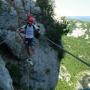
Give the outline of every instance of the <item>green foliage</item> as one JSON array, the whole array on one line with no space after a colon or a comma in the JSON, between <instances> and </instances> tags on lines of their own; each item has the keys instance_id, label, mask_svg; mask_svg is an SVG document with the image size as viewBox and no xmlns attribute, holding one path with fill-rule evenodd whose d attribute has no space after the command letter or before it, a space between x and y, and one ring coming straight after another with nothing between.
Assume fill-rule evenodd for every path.
<instances>
[{"instance_id":1,"label":"green foliage","mask_svg":"<svg viewBox=\"0 0 90 90\"><path fill-rule=\"evenodd\" d=\"M90 22L88 22L77 20L72 20L74 19L70 20L72 19L67 19L68 21L67 27L69 31L69 32L73 32L71 31L77 27L76 24L77 23L81 23L80 27L83 29L85 29L89 30L90 28ZM65 19L67 18L62 17L62 19L66 20Z\"/></svg>"},{"instance_id":2,"label":"green foliage","mask_svg":"<svg viewBox=\"0 0 90 90\"><path fill-rule=\"evenodd\" d=\"M88 22L86 23L87 27L87 31L88 30L90 29L90 22Z\"/></svg>"},{"instance_id":3,"label":"green foliage","mask_svg":"<svg viewBox=\"0 0 90 90\"><path fill-rule=\"evenodd\" d=\"M59 41L63 33L65 33L64 30L66 29L67 25L65 22L65 19L63 23L56 22L53 18L52 16L54 15L53 9L54 7L54 1L52 0L37 0L37 4L40 6L42 13L43 14L41 19L42 19L44 24L46 28L46 36L50 39L57 43L59 43Z\"/></svg>"},{"instance_id":4,"label":"green foliage","mask_svg":"<svg viewBox=\"0 0 90 90\"><path fill-rule=\"evenodd\" d=\"M48 24L48 28L51 28L46 31L46 36L51 40L57 44L58 44L63 48L62 44L61 43L61 36L65 33L64 29L66 29L67 25L67 24L57 22L55 23L50 24L50 27ZM64 56L64 51L61 49L57 49L59 48L54 45L50 43L50 47L51 46L56 50L57 50L59 54L58 55L60 61Z\"/></svg>"},{"instance_id":5,"label":"green foliage","mask_svg":"<svg viewBox=\"0 0 90 90\"><path fill-rule=\"evenodd\" d=\"M37 0L37 3L41 9L43 16L52 16L54 14L53 11L53 4L52 0Z\"/></svg>"},{"instance_id":6,"label":"green foliage","mask_svg":"<svg viewBox=\"0 0 90 90\"><path fill-rule=\"evenodd\" d=\"M46 32L46 36L53 41L58 44L60 42L61 36L65 33L64 30L65 29L67 28L67 24L56 22L52 23L51 21L50 25L47 26L47 28L48 28Z\"/></svg>"},{"instance_id":7,"label":"green foliage","mask_svg":"<svg viewBox=\"0 0 90 90\"><path fill-rule=\"evenodd\" d=\"M77 22L75 22L71 20L71 22L70 20L67 26L67 27L69 30L70 33L75 27L75 23Z\"/></svg>"},{"instance_id":8,"label":"green foliage","mask_svg":"<svg viewBox=\"0 0 90 90\"><path fill-rule=\"evenodd\" d=\"M90 68L86 65L80 62L71 56L67 54L66 54L62 61L61 60L61 65L64 65L67 69L67 70L71 76L71 78L69 82L67 83L66 81L62 80L58 80L58 84L57 85L56 90L75 90L75 85L77 82L77 80L79 80L81 76L80 74L80 77L77 77L80 73L86 71L90 71ZM64 35L62 38L64 45L65 49L77 56L82 56L81 59L83 59L85 62L90 63L90 46L88 42L89 40L90 42L90 38L87 40L86 40L83 38L78 38L68 37ZM69 86L69 83L71 83L71 86ZM88 32L89 36L90 36L90 35Z\"/></svg>"},{"instance_id":9,"label":"green foliage","mask_svg":"<svg viewBox=\"0 0 90 90\"><path fill-rule=\"evenodd\" d=\"M61 37L65 32L66 34L68 30L67 29L67 24L64 18L62 19L64 19L63 22L64 23L60 23L56 21L53 19L54 13L54 1L52 0L37 0L37 3L41 9L42 13L42 15L40 19L41 20L43 21L40 23L43 23L46 29L46 34L45 32L46 37L47 37L54 42L61 45ZM50 44L54 49L58 50L59 54L59 56L60 60L63 56L63 50L59 50L59 49L55 47L57 46L55 46L51 44Z\"/></svg>"}]
</instances>

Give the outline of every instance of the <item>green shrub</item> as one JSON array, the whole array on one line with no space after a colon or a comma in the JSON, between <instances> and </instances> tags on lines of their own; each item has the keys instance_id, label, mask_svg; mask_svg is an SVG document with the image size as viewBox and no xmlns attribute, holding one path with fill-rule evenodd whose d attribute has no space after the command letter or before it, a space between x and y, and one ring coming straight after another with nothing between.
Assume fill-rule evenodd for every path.
<instances>
[{"instance_id":1,"label":"green shrub","mask_svg":"<svg viewBox=\"0 0 90 90\"><path fill-rule=\"evenodd\" d=\"M46 34L46 38L47 37L54 42L60 45L61 45L61 39L62 35L67 33L68 31L67 27L66 18L65 17L61 18L63 19L63 23L60 23L56 21L53 19L54 13L54 0L37 0L37 3L41 9L41 16L40 17L41 23L43 23L46 29L45 36ZM60 59L58 60L62 60L61 59L64 55L63 54L63 50L59 50L56 46L50 43L50 47L51 46L55 49L59 51L59 57Z\"/></svg>"},{"instance_id":2,"label":"green shrub","mask_svg":"<svg viewBox=\"0 0 90 90\"><path fill-rule=\"evenodd\" d=\"M45 35L51 40L58 44L60 43L61 37L65 32L64 29L66 29L67 25L65 24L60 24L59 22L55 22L47 26L46 32Z\"/></svg>"}]
</instances>

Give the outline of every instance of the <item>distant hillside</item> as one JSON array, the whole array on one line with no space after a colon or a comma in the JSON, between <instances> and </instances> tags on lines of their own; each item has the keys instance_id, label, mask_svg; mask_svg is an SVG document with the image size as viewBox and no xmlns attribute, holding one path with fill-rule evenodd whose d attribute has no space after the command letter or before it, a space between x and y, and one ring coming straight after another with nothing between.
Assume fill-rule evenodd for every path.
<instances>
[{"instance_id":1,"label":"distant hillside","mask_svg":"<svg viewBox=\"0 0 90 90\"><path fill-rule=\"evenodd\" d=\"M67 18L71 19L75 19L83 21L87 21L90 22L90 16L67 16Z\"/></svg>"}]
</instances>

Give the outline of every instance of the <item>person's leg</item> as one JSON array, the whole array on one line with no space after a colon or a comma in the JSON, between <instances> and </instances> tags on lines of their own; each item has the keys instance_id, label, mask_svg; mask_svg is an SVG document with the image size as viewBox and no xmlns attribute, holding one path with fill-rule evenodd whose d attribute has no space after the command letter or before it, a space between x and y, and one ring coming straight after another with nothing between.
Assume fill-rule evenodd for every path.
<instances>
[{"instance_id":1,"label":"person's leg","mask_svg":"<svg viewBox=\"0 0 90 90\"><path fill-rule=\"evenodd\" d=\"M29 51L31 55L31 58L33 56L34 52L33 42L33 38L31 38L29 42Z\"/></svg>"},{"instance_id":2,"label":"person's leg","mask_svg":"<svg viewBox=\"0 0 90 90\"><path fill-rule=\"evenodd\" d=\"M33 52L33 43L32 45L33 39L29 39L29 63L33 66L34 65L32 60Z\"/></svg>"},{"instance_id":3,"label":"person's leg","mask_svg":"<svg viewBox=\"0 0 90 90\"><path fill-rule=\"evenodd\" d=\"M28 38L25 39L25 44L27 52L29 57L33 57L32 56L34 53L33 40L33 38L30 39Z\"/></svg>"},{"instance_id":4,"label":"person's leg","mask_svg":"<svg viewBox=\"0 0 90 90\"><path fill-rule=\"evenodd\" d=\"M28 63L29 64L32 66L34 66L33 62L32 61L32 57L31 59L32 55L32 51L30 46L28 46L27 49L28 56L26 60Z\"/></svg>"},{"instance_id":5,"label":"person's leg","mask_svg":"<svg viewBox=\"0 0 90 90\"><path fill-rule=\"evenodd\" d=\"M32 67L34 65L31 58L32 54L31 46L29 45L29 41L30 42L28 38L26 38L25 41L25 46L28 56L26 60Z\"/></svg>"},{"instance_id":6,"label":"person's leg","mask_svg":"<svg viewBox=\"0 0 90 90\"><path fill-rule=\"evenodd\" d=\"M27 37L25 40L25 47L29 58L31 55L31 50L29 44L29 39Z\"/></svg>"},{"instance_id":7,"label":"person's leg","mask_svg":"<svg viewBox=\"0 0 90 90\"><path fill-rule=\"evenodd\" d=\"M25 45L25 48L28 55L29 58L30 56L29 46L27 45Z\"/></svg>"},{"instance_id":8,"label":"person's leg","mask_svg":"<svg viewBox=\"0 0 90 90\"><path fill-rule=\"evenodd\" d=\"M32 57L33 53L32 48L33 47L29 46L29 56Z\"/></svg>"}]
</instances>

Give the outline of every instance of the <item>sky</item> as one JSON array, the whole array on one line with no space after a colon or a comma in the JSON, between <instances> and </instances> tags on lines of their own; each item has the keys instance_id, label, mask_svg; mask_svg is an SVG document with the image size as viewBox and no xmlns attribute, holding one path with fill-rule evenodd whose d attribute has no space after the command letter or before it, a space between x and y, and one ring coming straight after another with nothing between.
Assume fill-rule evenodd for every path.
<instances>
[{"instance_id":1,"label":"sky","mask_svg":"<svg viewBox=\"0 0 90 90\"><path fill-rule=\"evenodd\" d=\"M55 4L56 8L55 7L55 12L57 15L58 16L90 16L90 0L55 0Z\"/></svg>"}]
</instances>

